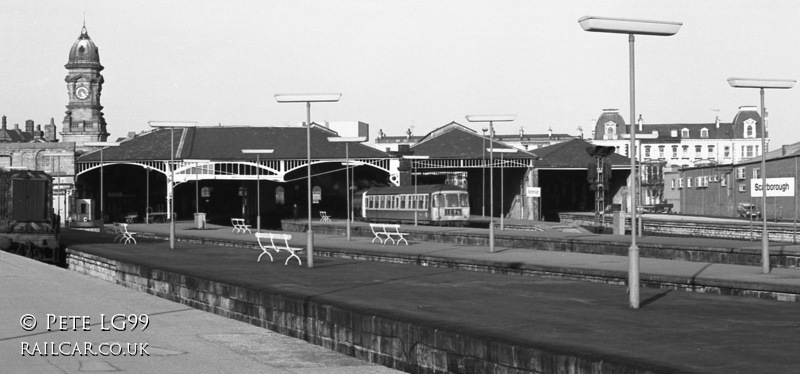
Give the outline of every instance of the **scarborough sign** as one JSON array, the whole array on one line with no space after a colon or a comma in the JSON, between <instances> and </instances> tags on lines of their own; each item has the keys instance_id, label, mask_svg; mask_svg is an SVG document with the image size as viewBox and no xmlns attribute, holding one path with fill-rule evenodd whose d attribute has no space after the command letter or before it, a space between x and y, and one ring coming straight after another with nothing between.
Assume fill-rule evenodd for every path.
<instances>
[{"instance_id":1,"label":"scarborough sign","mask_svg":"<svg viewBox=\"0 0 800 374\"><path fill-rule=\"evenodd\" d=\"M766 185L762 185L762 179L751 179L751 197L759 197L763 196L763 190L766 190L766 197L782 197L786 196L790 197L795 196L795 178L766 178Z\"/></svg>"}]
</instances>

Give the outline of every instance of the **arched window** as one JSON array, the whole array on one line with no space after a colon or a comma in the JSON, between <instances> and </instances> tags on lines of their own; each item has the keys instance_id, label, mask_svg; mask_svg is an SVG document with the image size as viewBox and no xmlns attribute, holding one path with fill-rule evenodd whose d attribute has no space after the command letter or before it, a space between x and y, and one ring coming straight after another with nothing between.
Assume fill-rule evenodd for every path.
<instances>
[{"instance_id":1,"label":"arched window","mask_svg":"<svg viewBox=\"0 0 800 374\"><path fill-rule=\"evenodd\" d=\"M754 137L754 130L752 125L747 125L746 128L745 133L746 131L745 136L746 138L750 138Z\"/></svg>"},{"instance_id":2,"label":"arched window","mask_svg":"<svg viewBox=\"0 0 800 374\"><path fill-rule=\"evenodd\" d=\"M707 138L709 137L709 133L707 128L702 128L700 132L700 137L703 138Z\"/></svg>"},{"instance_id":3,"label":"arched window","mask_svg":"<svg viewBox=\"0 0 800 374\"><path fill-rule=\"evenodd\" d=\"M275 203L280 205L285 204L285 191L283 187L279 186L275 188Z\"/></svg>"},{"instance_id":4,"label":"arched window","mask_svg":"<svg viewBox=\"0 0 800 374\"><path fill-rule=\"evenodd\" d=\"M681 137L684 138L688 138L690 137L689 132L690 131L686 128L685 128L681 130Z\"/></svg>"}]
</instances>

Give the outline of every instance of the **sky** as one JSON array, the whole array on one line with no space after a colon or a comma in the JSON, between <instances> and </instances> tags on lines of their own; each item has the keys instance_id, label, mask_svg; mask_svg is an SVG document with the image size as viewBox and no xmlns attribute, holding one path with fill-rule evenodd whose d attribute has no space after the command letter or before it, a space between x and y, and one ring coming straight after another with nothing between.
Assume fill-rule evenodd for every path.
<instances>
[{"instance_id":1,"label":"sky","mask_svg":"<svg viewBox=\"0 0 800 374\"><path fill-rule=\"evenodd\" d=\"M729 87L728 77L800 79L800 35L795 24L800 17L800 3L795 0L756 1L748 0L597 1L529 0L329 0L123 1L5 0L0 3L0 83L0 115L7 115L9 126L30 119L45 125L53 118L60 132L68 100L65 63L84 23L99 52L105 80L101 101L111 141L132 132L150 131L147 121L196 121L200 125L294 126L307 118L304 104L277 104L275 93L343 93L340 102L312 104L312 121L361 121L370 124L370 139L376 138L379 129L391 136L402 136L409 129L417 136L454 121L479 131L483 125L466 122L466 114L517 114L516 121L495 126L499 134L548 132L577 135L580 126L587 137L604 108L617 108L627 121L630 115L628 46L627 35L584 32L577 21L585 15L682 22L681 30L673 37L637 36L635 44L636 112L648 123L712 123L717 115L724 122L731 122L740 106L760 106L759 90ZM800 86L787 90L766 90L766 107L769 114L771 149L800 141Z\"/></svg>"}]
</instances>

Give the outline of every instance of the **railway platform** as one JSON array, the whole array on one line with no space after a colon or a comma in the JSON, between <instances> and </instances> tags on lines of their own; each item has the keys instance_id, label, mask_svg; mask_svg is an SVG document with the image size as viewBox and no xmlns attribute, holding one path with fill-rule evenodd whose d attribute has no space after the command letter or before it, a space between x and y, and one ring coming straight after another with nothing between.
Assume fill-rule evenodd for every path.
<instances>
[{"instance_id":1,"label":"railway platform","mask_svg":"<svg viewBox=\"0 0 800 374\"><path fill-rule=\"evenodd\" d=\"M793 372L800 363L795 354L800 347L798 338L797 303L675 291L671 289L642 288L640 310L629 309L625 285L627 259L623 256L499 247L491 254L486 246L412 240L409 246L372 244L367 236L353 236L351 241L338 234L324 234L315 221L315 267L311 269L296 264L283 265L286 255L277 255L274 262L258 261L254 235L233 234L230 227L209 225L205 230L194 229L191 222L177 223L175 250L168 249L169 225L130 225L130 230L139 234L138 245L113 244L110 237L96 232L66 231L64 237L72 256L84 257L85 273L104 273L117 283L297 337L367 360L410 372L547 372L554 371L634 373L682 372L693 373L758 373ZM770 274L761 274L761 267L646 258L641 259L642 282L665 280L711 291L703 282L773 290L788 295L800 288L800 269L775 268ZM587 235L554 228L553 232L518 233L514 235ZM597 284L602 275L623 280L615 285ZM293 246L304 247L305 234L293 233ZM576 282L558 271L581 275L591 282ZM506 274L523 274L525 269L537 269L529 277ZM407 231L442 229L404 226ZM345 225L334 220L330 225Z\"/></svg>"}]
</instances>

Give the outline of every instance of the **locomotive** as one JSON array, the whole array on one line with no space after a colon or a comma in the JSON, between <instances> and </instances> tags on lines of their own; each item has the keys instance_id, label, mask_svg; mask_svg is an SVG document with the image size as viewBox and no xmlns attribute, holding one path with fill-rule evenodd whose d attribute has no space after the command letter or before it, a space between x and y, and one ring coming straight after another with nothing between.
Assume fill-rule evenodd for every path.
<instances>
[{"instance_id":1,"label":"locomotive","mask_svg":"<svg viewBox=\"0 0 800 374\"><path fill-rule=\"evenodd\" d=\"M59 240L60 227L58 218L53 209L53 178L43 171L23 170L0 170L0 249L43 261L59 263L61 259Z\"/></svg>"},{"instance_id":2,"label":"locomotive","mask_svg":"<svg viewBox=\"0 0 800 374\"><path fill-rule=\"evenodd\" d=\"M438 184L434 185L404 186L398 187L374 187L357 193L353 201L353 207L358 210L357 216L365 221L382 222L413 223L416 219L418 223L432 225L467 226L470 219L469 194L465 189L451 185Z\"/></svg>"}]
</instances>

